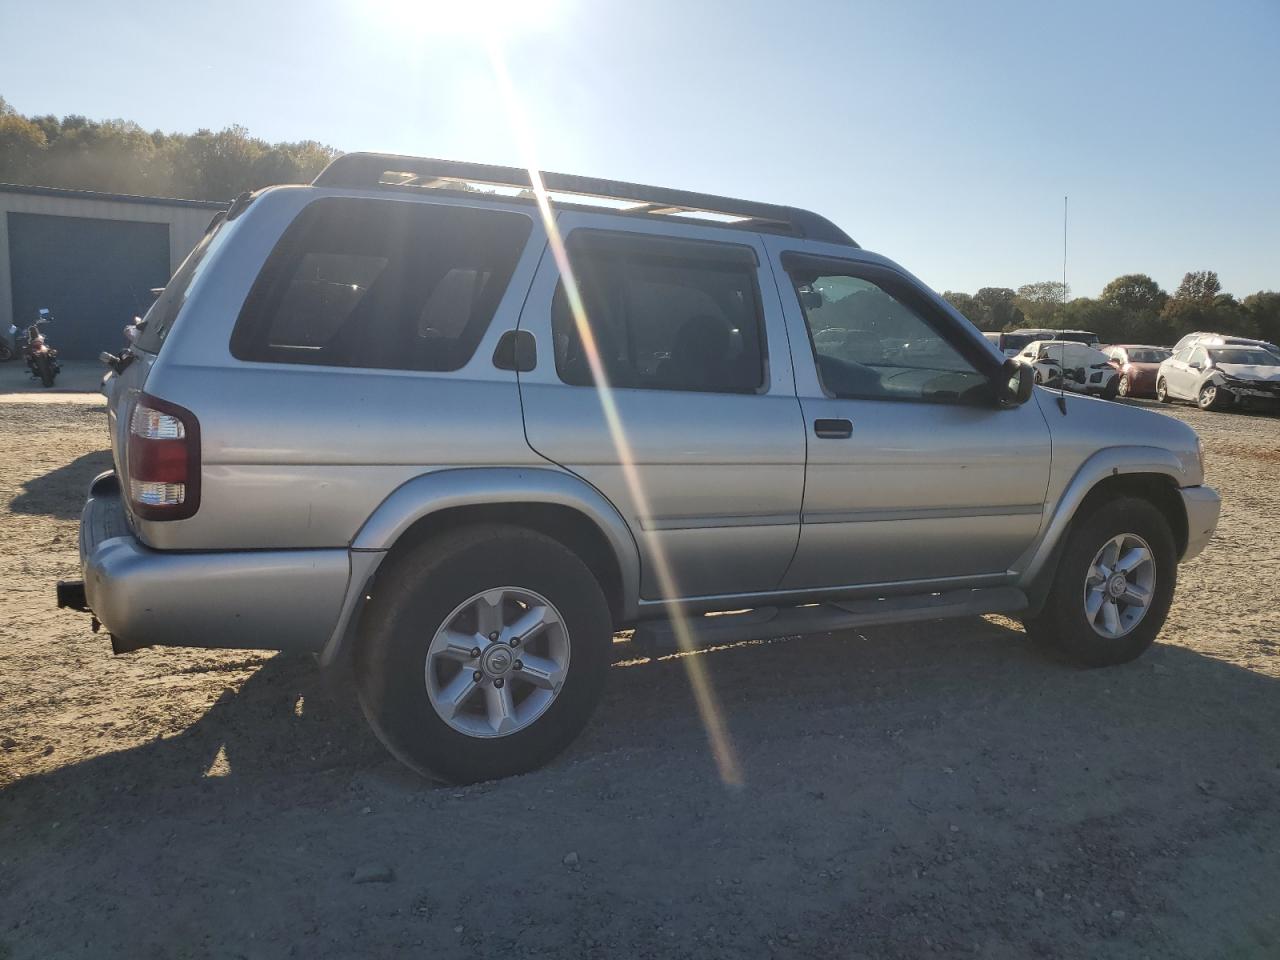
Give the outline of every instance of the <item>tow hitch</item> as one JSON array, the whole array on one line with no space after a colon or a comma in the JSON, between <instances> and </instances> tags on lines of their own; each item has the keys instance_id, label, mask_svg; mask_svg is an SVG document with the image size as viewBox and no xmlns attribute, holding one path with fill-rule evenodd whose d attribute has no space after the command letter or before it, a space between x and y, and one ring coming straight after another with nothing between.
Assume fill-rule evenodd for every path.
<instances>
[{"instance_id":1,"label":"tow hitch","mask_svg":"<svg viewBox=\"0 0 1280 960\"><path fill-rule=\"evenodd\" d=\"M68 608L82 612L91 612L87 604L84 581L80 580L65 581L60 579L56 585L57 607L62 608Z\"/></svg>"}]
</instances>

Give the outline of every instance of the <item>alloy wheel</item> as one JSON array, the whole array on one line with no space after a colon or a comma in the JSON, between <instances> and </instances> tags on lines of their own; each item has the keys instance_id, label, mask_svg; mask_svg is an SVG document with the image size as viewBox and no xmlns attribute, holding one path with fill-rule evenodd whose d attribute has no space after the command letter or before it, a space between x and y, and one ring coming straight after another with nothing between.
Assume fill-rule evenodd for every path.
<instances>
[{"instance_id":1,"label":"alloy wheel","mask_svg":"<svg viewBox=\"0 0 1280 960\"><path fill-rule=\"evenodd\" d=\"M508 736L532 725L551 705L562 689L569 668L570 642L564 621L556 607L536 592L516 587L500 587L477 593L457 606L434 634L426 655L425 679L429 700L439 716L453 729L472 737L487 738Z\"/></svg>"},{"instance_id":2,"label":"alloy wheel","mask_svg":"<svg viewBox=\"0 0 1280 960\"><path fill-rule=\"evenodd\" d=\"M1084 612L1088 621L1096 633L1107 639L1117 639L1131 632L1146 615L1155 593L1156 569L1154 554L1146 541L1135 534L1125 533L1111 538L1099 549L1088 570L1083 592Z\"/></svg>"}]
</instances>

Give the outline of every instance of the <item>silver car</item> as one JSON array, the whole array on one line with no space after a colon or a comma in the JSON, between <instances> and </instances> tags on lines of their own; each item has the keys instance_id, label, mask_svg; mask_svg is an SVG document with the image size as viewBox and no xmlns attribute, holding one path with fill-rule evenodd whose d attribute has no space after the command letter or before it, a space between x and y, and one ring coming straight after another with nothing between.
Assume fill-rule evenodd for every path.
<instances>
[{"instance_id":1,"label":"silver car","mask_svg":"<svg viewBox=\"0 0 1280 960\"><path fill-rule=\"evenodd\" d=\"M794 208L590 178L544 174L547 204L532 200L527 170L360 153L338 159L310 185L273 188L239 199L186 261L148 313L104 385L115 470L94 479L80 525L83 580L59 585L60 603L93 612L119 653L153 644L311 651L323 665L350 664L367 718L395 755L414 767L457 782L502 776L537 767L561 751L585 725L608 674L614 632L635 627L634 642L655 649L947 617L1005 613L1082 665L1131 661L1152 643L1172 602L1178 563L1204 549L1219 516L1195 433L1171 417L1032 388L1032 370L1004 357L942 299L894 262L864 250L822 216Z\"/></svg>"}]
</instances>

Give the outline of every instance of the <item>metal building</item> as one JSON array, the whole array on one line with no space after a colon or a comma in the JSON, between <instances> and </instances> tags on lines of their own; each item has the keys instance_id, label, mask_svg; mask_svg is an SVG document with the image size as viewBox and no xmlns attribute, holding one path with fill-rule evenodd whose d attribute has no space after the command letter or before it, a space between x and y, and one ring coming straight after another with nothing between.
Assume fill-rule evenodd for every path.
<instances>
[{"instance_id":1,"label":"metal building","mask_svg":"<svg viewBox=\"0 0 1280 960\"><path fill-rule=\"evenodd\" d=\"M47 333L64 360L93 360L104 350L117 351L123 344L121 329L136 315L142 315L153 300L150 289L163 286L203 234L214 214L227 206L217 202L132 196L53 188L0 184L0 331L15 323L20 329L35 318L40 307L49 307L55 320Z\"/></svg>"}]
</instances>

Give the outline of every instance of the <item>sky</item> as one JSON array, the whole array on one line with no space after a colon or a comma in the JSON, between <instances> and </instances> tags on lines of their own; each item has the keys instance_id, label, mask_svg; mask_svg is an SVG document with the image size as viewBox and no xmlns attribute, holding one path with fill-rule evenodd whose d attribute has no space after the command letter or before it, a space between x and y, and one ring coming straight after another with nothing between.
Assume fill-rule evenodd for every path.
<instances>
[{"instance_id":1,"label":"sky","mask_svg":"<svg viewBox=\"0 0 1280 960\"><path fill-rule=\"evenodd\" d=\"M7 43L0 69L0 94L22 113L122 118L171 132L239 125L268 141L315 139L345 150L374 150L516 165L531 154L542 169L643 182L806 207L832 218L862 245L893 258L938 290L972 291L1062 277L1064 196L1069 196L1067 268L1073 295L1096 296L1115 275L1146 272L1171 291L1187 270L1217 269L1225 289L1240 295L1280 287L1280 0L1114 0L1055 3L994 0L915 2L704 0L307 0L188 2L1 0L0 36L36 38L31 44ZM494 76L494 48L511 78L515 113Z\"/></svg>"}]
</instances>

